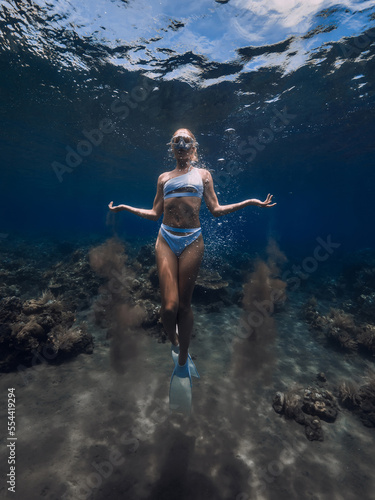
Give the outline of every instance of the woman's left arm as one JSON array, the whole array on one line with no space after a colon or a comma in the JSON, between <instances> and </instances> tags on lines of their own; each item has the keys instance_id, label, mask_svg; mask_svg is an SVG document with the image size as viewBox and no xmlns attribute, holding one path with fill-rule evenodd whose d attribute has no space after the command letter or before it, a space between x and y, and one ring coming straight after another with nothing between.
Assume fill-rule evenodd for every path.
<instances>
[{"instance_id":1,"label":"woman's left arm","mask_svg":"<svg viewBox=\"0 0 375 500\"><path fill-rule=\"evenodd\" d=\"M214 189L211 173L207 171L205 175L204 183L205 187L204 192L204 196L205 202L207 207L214 217L217 217L231 213L246 207L252 205L260 207L271 207L277 204L272 202L273 195L268 194L265 201L261 201L257 199L250 199L237 203L226 205L220 205L218 201L217 196Z\"/></svg>"}]
</instances>

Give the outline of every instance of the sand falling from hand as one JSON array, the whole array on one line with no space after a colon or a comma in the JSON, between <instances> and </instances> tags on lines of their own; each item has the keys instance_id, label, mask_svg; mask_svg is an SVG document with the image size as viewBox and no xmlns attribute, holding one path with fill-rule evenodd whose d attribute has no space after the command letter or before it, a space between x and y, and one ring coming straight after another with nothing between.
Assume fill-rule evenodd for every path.
<instances>
[{"instance_id":1,"label":"sand falling from hand","mask_svg":"<svg viewBox=\"0 0 375 500\"><path fill-rule=\"evenodd\" d=\"M136 358L140 355L143 338L141 325L145 315L144 308L132 300L131 285L135 277L135 272L127 264L127 257L124 244L118 238L111 238L104 243L90 250L89 259L92 269L100 276L108 280L99 288L99 295L93 307L96 323L107 326L107 336L110 340L110 355L112 368L119 374L127 373L130 368L135 369Z\"/></svg>"},{"instance_id":2,"label":"sand falling from hand","mask_svg":"<svg viewBox=\"0 0 375 500\"><path fill-rule=\"evenodd\" d=\"M275 311L286 299L286 283L279 278L280 268L287 260L285 256L280 250L274 240L270 240L267 246L267 261L259 260L255 263L255 267L244 287L244 292L242 304L243 312L238 330L238 334L233 347L232 366L235 379L247 385L260 379L264 383L270 382L273 372L272 368L275 362L274 346L276 337L276 325L273 315Z\"/></svg>"}]
</instances>

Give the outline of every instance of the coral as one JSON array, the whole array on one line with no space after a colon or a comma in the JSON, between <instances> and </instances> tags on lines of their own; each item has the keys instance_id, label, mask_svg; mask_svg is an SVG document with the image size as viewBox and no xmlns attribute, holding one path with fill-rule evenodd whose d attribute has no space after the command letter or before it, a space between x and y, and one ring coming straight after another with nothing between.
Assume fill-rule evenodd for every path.
<instances>
[{"instance_id":1,"label":"coral","mask_svg":"<svg viewBox=\"0 0 375 500\"><path fill-rule=\"evenodd\" d=\"M46 286L47 281L43 276L43 271L40 267L38 262L33 259L26 260L24 259L14 259L8 263L6 262L2 264L3 269L0 269L0 280L2 284L0 288L0 298L4 298L16 294L17 296L28 293L33 294L40 291L40 287Z\"/></svg>"},{"instance_id":2,"label":"coral","mask_svg":"<svg viewBox=\"0 0 375 500\"><path fill-rule=\"evenodd\" d=\"M228 282L223 280L218 272L203 268L201 268L198 275L194 291L194 299L202 304L209 304L220 301L224 302L228 302L228 291L227 293Z\"/></svg>"},{"instance_id":3,"label":"coral","mask_svg":"<svg viewBox=\"0 0 375 500\"><path fill-rule=\"evenodd\" d=\"M309 386L304 392L304 394L302 410L306 413L313 416L317 416L321 419L327 422L333 422L336 420L338 412L337 405L335 401L334 397L330 391L321 389L317 390Z\"/></svg>"},{"instance_id":4,"label":"coral","mask_svg":"<svg viewBox=\"0 0 375 500\"><path fill-rule=\"evenodd\" d=\"M42 326L33 318L24 325L21 323L17 323L14 325L12 325L12 335L18 347L21 347L25 349L37 349L41 340L46 340L46 334Z\"/></svg>"},{"instance_id":5,"label":"coral","mask_svg":"<svg viewBox=\"0 0 375 500\"><path fill-rule=\"evenodd\" d=\"M300 393L300 389L294 389L285 393L285 397L284 412L286 418L291 419L295 419L299 424L304 424L305 420L304 414L303 414L301 406L302 402L302 397Z\"/></svg>"},{"instance_id":6,"label":"coral","mask_svg":"<svg viewBox=\"0 0 375 500\"><path fill-rule=\"evenodd\" d=\"M324 372L319 372L317 375L317 379L321 384L325 384L323 383L327 382L327 378Z\"/></svg>"},{"instance_id":7,"label":"coral","mask_svg":"<svg viewBox=\"0 0 375 500\"><path fill-rule=\"evenodd\" d=\"M83 351L90 354L93 350L93 339L87 329L87 324L84 322L77 327L67 329L59 325L52 330L48 335L49 343L56 352L60 352L61 354L70 356L73 352L78 353Z\"/></svg>"},{"instance_id":8,"label":"coral","mask_svg":"<svg viewBox=\"0 0 375 500\"><path fill-rule=\"evenodd\" d=\"M17 297L8 297L0 300L0 323L1 327L5 326L8 323L12 323L17 320L17 316L22 312L22 301Z\"/></svg>"},{"instance_id":9,"label":"coral","mask_svg":"<svg viewBox=\"0 0 375 500\"><path fill-rule=\"evenodd\" d=\"M322 441L324 440L323 431L320 420L317 416L313 418L306 418L305 423L305 434L308 440L311 441Z\"/></svg>"},{"instance_id":10,"label":"coral","mask_svg":"<svg viewBox=\"0 0 375 500\"><path fill-rule=\"evenodd\" d=\"M347 331L341 330L333 325L327 330L327 336L345 350L353 351L357 350L358 346L358 342L352 337L350 335Z\"/></svg>"},{"instance_id":11,"label":"coral","mask_svg":"<svg viewBox=\"0 0 375 500\"><path fill-rule=\"evenodd\" d=\"M336 327L341 330L345 330L350 333L354 334L356 330L356 326L352 315L348 314L343 311L339 309L331 308L329 313L329 317Z\"/></svg>"},{"instance_id":12,"label":"coral","mask_svg":"<svg viewBox=\"0 0 375 500\"><path fill-rule=\"evenodd\" d=\"M359 348L364 352L375 355L375 325L368 323L358 321L354 315L346 312L341 309L331 308L328 315L324 316L319 313L315 297L304 304L301 310L302 315L309 324L311 329L318 333L323 333L331 341L345 351L356 352Z\"/></svg>"},{"instance_id":13,"label":"coral","mask_svg":"<svg viewBox=\"0 0 375 500\"><path fill-rule=\"evenodd\" d=\"M367 324L365 325L364 325L362 330L359 334L357 338L359 346L365 349L371 353L373 355L375 355L375 325Z\"/></svg>"},{"instance_id":14,"label":"coral","mask_svg":"<svg viewBox=\"0 0 375 500\"><path fill-rule=\"evenodd\" d=\"M360 399L358 395L358 387L351 382L345 382L345 381L340 384L339 389L339 400L342 405L348 408L352 409L360 405Z\"/></svg>"},{"instance_id":15,"label":"coral","mask_svg":"<svg viewBox=\"0 0 375 500\"><path fill-rule=\"evenodd\" d=\"M349 257L350 262L344 265L341 278L346 288L347 292L351 295L350 299L355 307L355 312L368 321L375 322L375 259L374 252L370 252L365 250Z\"/></svg>"},{"instance_id":16,"label":"coral","mask_svg":"<svg viewBox=\"0 0 375 500\"><path fill-rule=\"evenodd\" d=\"M331 392L320 388L308 387L304 389L296 387L284 393L277 392L273 399L273 409L278 413L285 416L285 418L294 420L298 423L305 426L305 431L306 437L310 440L316 440L323 441L323 432L321 420L331 423L336 420L338 413L338 407L335 398Z\"/></svg>"},{"instance_id":17,"label":"coral","mask_svg":"<svg viewBox=\"0 0 375 500\"><path fill-rule=\"evenodd\" d=\"M308 322L312 329L318 332L323 331L328 321L325 317L320 315L318 311L318 303L316 298L313 296L301 307L301 316Z\"/></svg>"},{"instance_id":18,"label":"coral","mask_svg":"<svg viewBox=\"0 0 375 500\"><path fill-rule=\"evenodd\" d=\"M339 387L339 398L341 405L350 410L359 417L363 424L368 427L375 427L375 375L372 371L364 380L364 384L359 387L350 382L342 382Z\"/></svg>"},{"instance_id":19,"label":"coral","mask_svg":"<svg viewBox=\"0 0 375 500\"><path fill-rule=\"evenodd\" d=\"M314 300L306 303L302 308L302 314L305 319L313 330L317 332L323 332L330 341L332 341L346 351L356 351L361 343L366 346L371 343L371 333L367 331L367 337L363 335L365 331L362 325L356 323L352 314L347 313L340 309L331 308L329 314L325 316L320 315L318 311Z\"/></svg>"},{"instance_id":20,"label":"coral","mask_svg":"<svg viewBox=\"0 0 375 500\"><path fill-rule=\"evenodd\" d=\"M313 309L317 310L318 304L318 302L315 296L311 296L307 302L306 301L305 307L308 309Z\"/></svg>"},{"instance_id":21,"label":"coral","mask_svg":"<svg viewBox=\"0 0 375 500\"><path fill-rule=\"evenodd\" d=\"M137 256L137 260L141 265L143 267L148 267L152 266L155 262L155 258L154 245L150 244L149 244L142 246L139 251Z\"/></svg>"},{"instance_id":22,"label":"coral","mask_svg":"<svg viewBox=\"0 0 375 500\"><path fill-rule=\"evenodd\" d=\"M93 296L97 294L98 287L101 281L91 270L88 264L87 251L85 247L76 249L77 244L46 239L39 241L35 237L31 241L18 238L10 239L2 242L2 257L0 265L0 275L1 279L0 292L0 298L17 296L24 300L40 297L41 303L56 299L60 302L61 296L71 310L80 310L89 306ZM30 308L37 307L37 304L30 304Z\"/></svg>"},{"instance_id":23,"label":"coral","mask_svg":"<svg viewBox=\"0 0 375 500\"><path fill-rule=\"evenodd\" d=\"M281 392L277 392L273 399L273 403L272 404L273 408L276 412L280 414L284 413L285 409L285 394Z\"/></svg>"},{"instance_id":24,"label":"coral","mask_svg":"<svg viewBox=\"0 0 375 500\"><path fill-rule=\"evenodd\" d=\"M146 328L154 327L159 324L160 316L160 304L156 305L156 304L149 300L143 300L142 303L145 312L145 316L142 322L142 327Z\"/></svg>"},{"instance_id":25,"label":"coral","mask_svg":"<svg viewBox=\"0 0 375 500\"><path fill-rule=\"evenodd\" d=\"M93 341L92 337L83 326L71 330L75 320L74 314L68 310L65 303L55 300L50 292L45 292L39 299L32 299L22 302L19 298L11 297L0 300L0 319L1 323L0 332L0 371L10 371L20 367L24 368L39 361L41 357L45 357L49 361L61 359L62 355L71 356L84 352L88 353L92 352ZM53 352L45 356L46 349Z\"/></svg>"},{"instance_id":26,"label":"coral","mask_svg":"<svg viewBox=\"0 0 375 500\"><path fill-rule=\"evenodd\" d=\"M343 310L331 308L328 318L328 322L326 332L327 337L337 343L343 349L352 351L358 349L357 335L360 330L355 323L352 315L344 312Z\"/></svg>"},{"instance_id":27,"label":"coral","mask_svg":"<svg viewBox=\"0 0 375 500\"><path fill-rule=\"evenodd\" d=\"M87 308L91 304L92 298L98 293L98 289L103 280L97 277L95 273L91 270L89 262L89 256L85 250L77 250L63 261L60 261L43 273L43 279L47 281L47 291L43 292L47 296L48 291L52 294L53 298L62 298L71 310L81 310Z\"/></svg>"},{"instance_id":28,"label":"coral","mask_svg":"<svg viewBox=\"0 0 375 500\"><path fill-rule=\"evenodd\" d=\"M50 290L46 289L47 290L44 290L40 298L40 301L44 304L48 303L47 302L55 300L55 297ZM61 297L59 298L58 296L58 300L59 300L63 299Z\"/></svg>"},{"instance_id":29,"label":"coral","mask_svg":"<svg viewBox=\"0 0 375 500\"><path fill-rule=\"evenodd\" d=\"M354 288L366 293L372 293L375 289L375 267L369 267L365 266L356 272L355 279Z\"/></svg>"},{"instance_id":30,"label":"coral","mask_svg":"<svg viewBox=\"0 0 375 500\"><path fill-rule=\"evenodd\" d=\"M375 292L370 292L372 293L364 294L360 294L357 298L357 303L359 307L359 311L361 315L372 321L375 321Z\"/></svg>"}]
</instances>

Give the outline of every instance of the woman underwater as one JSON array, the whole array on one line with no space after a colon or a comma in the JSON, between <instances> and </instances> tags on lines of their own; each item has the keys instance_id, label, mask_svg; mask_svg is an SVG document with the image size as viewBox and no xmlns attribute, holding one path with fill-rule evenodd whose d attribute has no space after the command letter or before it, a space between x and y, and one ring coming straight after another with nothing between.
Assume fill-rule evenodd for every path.
<instances>
[{"instance_id":1,"label":"woman underwater","mask_svg":"<svg viewBox=\"0 0 375 500\"><path fill-rule=\"evenodd\" d=\"M161 317L164 328L172 345L172 352L178 353L178 364L176 359L177 376L190 378L189 365L192 374L198 375L188 352L193 326L193 314L191 306L192 295L204 251L204 245L200 227L199 214L202 197L213 216L218 217L252 205L263 207L273 207L272 195L268 194L266 200L250 199L241 202L223 206L219 204L214 188L211 173L207 170L194 167L190 163L197 161L197 142L190 130L182 128L175 132L171 140L171 147L177 162L175 169L161 174L158 179L157 190L152 209L140 209L125 205L113 206L112 200L108 208L115 213L124 210L144 218L157 221L163 213L163 221L155 244L156 258L161 294Z\"/></svg>"}]
</instances>

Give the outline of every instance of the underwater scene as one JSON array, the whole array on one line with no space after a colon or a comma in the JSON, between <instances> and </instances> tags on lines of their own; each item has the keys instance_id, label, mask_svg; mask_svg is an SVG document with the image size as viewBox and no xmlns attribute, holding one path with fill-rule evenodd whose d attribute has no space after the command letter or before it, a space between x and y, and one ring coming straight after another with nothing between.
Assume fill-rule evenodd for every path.
<instances>
[{"instance_id":1,"label":"underwater scene","mask_svg":"<svg viewBox=\"0 0 375 500\"><path fill-rule=\"evenodd\" d=\"M1 217L0 222L0 497L21 500L204 500L375 500L375 205L375 1L218 0L178 3L168 0L0 0Z\"/></svg>"}]
</instances>

